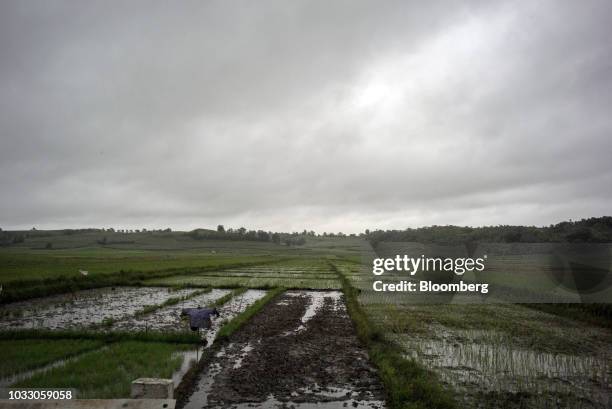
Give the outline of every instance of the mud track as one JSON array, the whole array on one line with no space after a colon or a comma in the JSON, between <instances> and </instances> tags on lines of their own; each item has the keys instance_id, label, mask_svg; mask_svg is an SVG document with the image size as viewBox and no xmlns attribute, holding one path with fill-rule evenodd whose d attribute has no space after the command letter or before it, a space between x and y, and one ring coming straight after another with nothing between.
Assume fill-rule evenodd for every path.
<instances>
[{"instance_id":1,"label":"mud track","mask_svg":"<svg viewBox=\"0 0 612 409\"><path fill-rule=\"evenodd\" d=\"M220 408L239 407L309 407L316 403L318 407L382 407L384 396L381 384L363 346L358 342L352 322L347 314L342 296L336 292L293 292L284 294L269 304L236 333L212 358L193 386L193 392L184 406L190 409L206 407Z\"/></svg>"}]
</instances>

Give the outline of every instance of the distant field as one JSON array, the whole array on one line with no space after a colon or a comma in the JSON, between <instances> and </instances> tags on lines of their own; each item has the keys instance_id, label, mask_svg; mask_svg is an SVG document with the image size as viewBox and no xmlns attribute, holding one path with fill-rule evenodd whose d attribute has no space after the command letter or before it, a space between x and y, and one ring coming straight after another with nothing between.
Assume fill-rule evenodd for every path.
<instances>
[{"instance_id":1,"label":"distant field","mask_svg":"<svg viewBox=\"0 0 612 409\"><path fill-rule=\"evenodd\" d=\"M26 232L27 238L21 243L14 244L10 248L39 249L44 249L50 244L53 249L105 248L121 250L153 250L157 251L194 250L214 250L227 253L259 252L282 249L284 248L270 242L247 241L209 240L196 240L181 232L151 232L129 233L107 232L83 232L68 234L60 231L56 232L38 232Z\"/></svg>"},{"instance_id":2,"label":"distant field","mask_svg":"<svg viewBox=\"0 0 612 409\"><path fill-rule=\"evenodd\" d=\"M120 250L101 248L99 249L65 250L38 250L4 249L0 250L0 283L7 283L17 280L30 280L63 277L80 277L80 270L86 271L93 276L98 274L115 273L122 271L139 271L144 272L183 268L187 269L203 267L220 266L246 262L270 261L276 258L270 253L237 255L190 251L186 252Z\"/></svg>"},{"instance_id":3,"label":"distant field","mask_svg":"<svg viewBox=\"0 0 612 409\"><path fill-rule=\"evenodd\" d=\"M145 285L170 285L193 286L202 287L206 286L219 287L237 287L244 286L250 288L266 288L281 287L289 289L341 289L340 281L331 279L325 280L317 279L291 278L273 278L241 277L230 277L226 278L218 277L213 278L204 276L174 276L163 279L146 281Z\"/></svg>"},{"instance_id":4,"label":"distant field","mask_svg":"<svg viewBox=\"0 0 612 409\"><path fill-rule=\"evenodd\" d=\"M380 242L376 247L376 257L392 258L399 254L417 258L422 255L426 257L453 258L484 258L484 272L466 272L462 275L456 275L451 272L446 275L455 282L461 281L478 283L487 282L491 290L490 294L503 301L528 303L575 302L607 303L612 297L612 281L609 273L612 262L612 246L608 243L479 243L469 250L465 244L451 245L424 244L411 242ZM600 280L601 285L583 292L578 296L571 286L578 282L588 282L579 278L586 276L594 283ZM393 271L378 277L381 281L394 282L411 278L408 273ZM431 277L431 273L421 271L412 278L418 280ZM564 277L565 282L561 286L559 277ZM374 299L381 294L370 294ZM371 285L371 279L366 285Z\"/></svg>"},{"instance_id":5,"label":"distant field","mask_svg":"<svg viewBox=\"0 0 612 409\"><path fill-rule=\"evenodd\" d=\"M227 287L271 288L275 287L321 289L340 289L341 285L335 272L331 270L325 258L303 258L296 260L290 260L262 266L243 267L219 271L211 271L202 273L186 275L178 275L165 278L144 281L149 285L169 285Z\"/></svg>"},{"instance_id":6,"label":"distant field","mask_svg":"<svg viewBox=\"0 0 612 409\"><path fill-rule=\"evenodd\" d=\"M94 233L64 234L59 233L46 235L42 232L37 232L35 236L27 238L24 242L0 249L0 285L19 280L36 280L63 277L80 277L79 270L85 270L92 276L123 271L135 271L142 272L175 269L185 269L219 267L235 264L266 262L298 257L334 256L357 257L364 240L356 239L335 240L313 238L306 245L289 247L268 242L204 240L195 240L181 233Z\"/></svg>"},{"instance_id":7,"label":"distant field","mask_svg":"<svg viewBox=\"0 0 612 409\"><path fill-rule=\"evenodd\" d=\"M329 237L308 237L305 245L289 246L267 242L244 240L222 240L194 239L184 232L151 232L129 233L107 232L83 232L68 234L61 231L37 231L22 233L28 235L23 242L10 245L10 249L45 250L50 245L52 250L78 249L93 250L102 248L120 250L152 250L157 252L168 251L205 251L238 255L275 253L321 253L347 256L359 254L367 244L364 239L356 237L335 238Z\"/></svg>"}]
</instances>

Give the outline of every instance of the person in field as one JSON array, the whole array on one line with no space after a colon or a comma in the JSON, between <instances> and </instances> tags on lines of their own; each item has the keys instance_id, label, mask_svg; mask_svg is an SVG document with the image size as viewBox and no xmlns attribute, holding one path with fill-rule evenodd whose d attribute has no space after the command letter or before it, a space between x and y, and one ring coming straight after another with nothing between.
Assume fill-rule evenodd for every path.
<instances>
[{"instance_id":1,"label":"person in field","mask_svg":"<svg viewBox=\"0 0 612 409\"><path fill-rule=\"evenodd\" d=\"M212 325L212 316L219 317L220 313L218 312L217 308L203 308L199 306L196 308L190 308L182 309L181 316L189 316L189 321L190 329L193 331L197 331L202 328L203 329L210 329Z\"/></svg>"}]
</instances>

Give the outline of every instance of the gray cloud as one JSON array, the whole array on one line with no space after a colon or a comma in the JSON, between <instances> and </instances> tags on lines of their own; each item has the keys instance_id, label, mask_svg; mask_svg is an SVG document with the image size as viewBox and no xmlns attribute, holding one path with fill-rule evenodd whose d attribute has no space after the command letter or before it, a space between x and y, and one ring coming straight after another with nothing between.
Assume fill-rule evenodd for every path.
<instances>
[{"instance_id":1,"label":"gray cloud","mask_svg":"<svg viewBox=\"0 0 612 409\"><path fill-rule=\"evenodd\" d=\"M0 4L0 220L2 228L106 226L191 228L221 224L278 230L360 231L366 228L395 228L431 224L546 224L566 219L608 214L612 195L612 144L609 108L612 104L612 44L609 39L612 5L606 1L570 2L352 2L129 2L125 3L58 1L40 3L6 1Z\"/></svg>"}]
</instances>

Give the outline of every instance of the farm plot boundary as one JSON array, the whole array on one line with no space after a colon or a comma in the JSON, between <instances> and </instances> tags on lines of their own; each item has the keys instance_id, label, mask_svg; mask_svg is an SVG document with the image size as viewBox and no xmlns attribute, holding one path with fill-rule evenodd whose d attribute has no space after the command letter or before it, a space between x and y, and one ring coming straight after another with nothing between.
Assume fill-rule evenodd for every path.
<instances>
[{"instance_id":1,"label":"farm plot boundary","mask_svg":"<svg viewBox=\"0 0 612 409\"><path fill-rule=\"evenodd\" d=\"M178 407L200 407L209 405L223 407L230 405L261 407L277 406L284 407L309 407L315 404L321 404L325 407L353 406L358 407L380 407L384 405L384 391L374 368L369 362L366 350L358 339L340 292L336 291L284 291L277 294L270 294L270 302L255 307L233 322L241 325L223 328L228 332L219 333L215 347L206 352L206 356L194 370L189 381L181 385Z\"/></svg>"},{"instance_id":2,"label":"farm plot boundary","mask_svg":"<svg viewBox=\"0 0 612 409\"><path fill-rule=\"evenodd\" d=\"M142 376L168 377L181 366L181 359L175 352L200 346L202 341L201 337L191 332L176 332L172 333L151 331L130 332L126 331L115 331L109 332L89 330L13 330L15 331L0 331L0 342L19 341L35 342L39 341L78 342L95 342L97 346L105 346L104 349L86 356L87 360L100 363L111 361L113 365L106 365L102 374L77 382L84 390L82 397L89 398L120 398L128 396L129 381ZM34 374L32 378L22 380L16 385L22 387L62 387L73 384L77 378L87 377L91 365L84 365L80 358L68 361L63 365L52 368L48 374ZM246 308L243 312L222 326L221 330L226 334L230 334L237 329L268 302L284 290L275 288L262 298ZM213 302L209 307L221 306L246 292L247 288L239 288ZM113 364L120 371L127 366L129 375L114 373ZM146 355L158 359L142 359L137 351L145 349ZM116 364L116 353L122 356L121 365ZM66 358L60 354L56 357L61 361ZM45 360L44 364L50 364L49 360Z\"/></svg>"},{"instance_id":3,"label":"farm plot boundary","mask_svg":"<svg viewBox=\"0 0 612 409\"><path fill-rule=\"evenodd\" d=\"M339 276L345 297L348 312L354 324L360 340L366 345L370 358L376 367L387 392L387 404L390 409L415 408L446 409L456 408L456 404L450 392L442 387L436 375L414 360L406 359L402 350L395 344L385 339L384 335L371 321L361 306L358 299L359 290L353 287L349 281L336 264L330 262L330 266Z\"/></svg>"},{"instance_id":4,"label":"farm plot boundary","mask_svg":"<svg viewBox=\"0 0 612 409\"><path fill-rule=\"evenodd\" d=\"M72 293L76 291L113 286L142 286L146 281L159 280L176 276L185 276L189 277L200 273L212 271L222 271L236 268L276 264L292 259L286 258L271 257L273 258L260 259L252 261L212 265L194 268L175 268L163 270L137 271L120 271L113 273L107 273L90 276L63 276L51 278L32 280L15 280L4 284L0 299L0 305L12 302L33 298L65 293ZM186 283L161 283L159 286L186 286ZM244 287L238 283L227 288ZM207 287L210 285L200 285L196 287Z\"/></svg>"}]
</instances>

